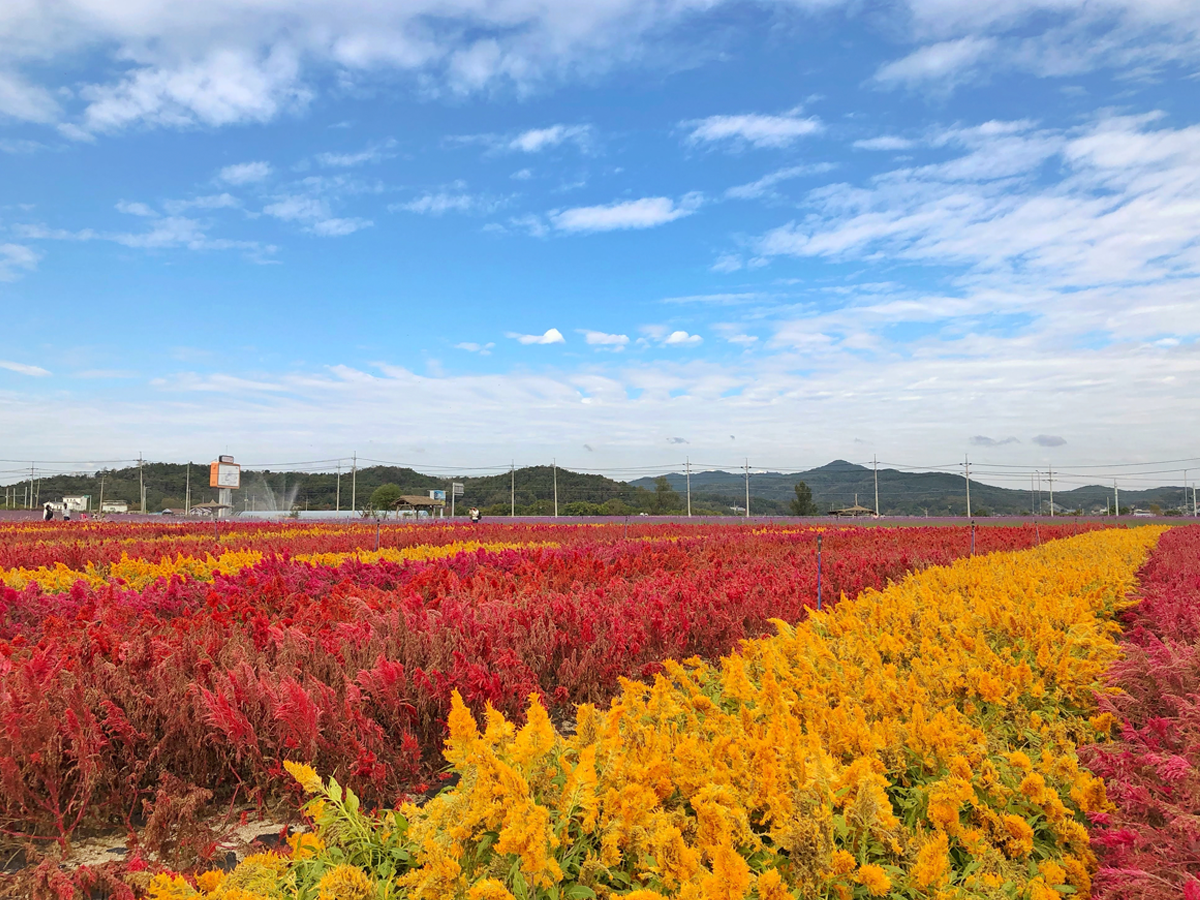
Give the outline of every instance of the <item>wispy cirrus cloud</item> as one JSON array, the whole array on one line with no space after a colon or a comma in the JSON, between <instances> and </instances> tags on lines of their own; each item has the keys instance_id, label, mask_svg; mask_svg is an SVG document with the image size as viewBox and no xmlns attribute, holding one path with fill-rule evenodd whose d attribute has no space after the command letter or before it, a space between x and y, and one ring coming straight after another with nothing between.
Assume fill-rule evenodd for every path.
<instances>
[{"instance_id":1,"label":"wispy cirrus cloud","mask_svg":"<svg viewBox=\"0 0 1200 900\"><path fill-rule=\"evenodd\" d=\"M234 164L224 167L217 173L216 180L232 185L244 185L264 181L272 175L274 170L270 163L263 161L253 161L244 163Z\"/></svg>"},{"instance_id":2,"label":"wispy cirrus cloud","mask_svg":"<svg viewBox=\"0 0 1200 900\"><path fill-rule=\"evenodd\" d=\"M389 205L388 210L394 212L401 211L438 216L453 212L462 213L489 214L499 209L505 204L504 199L482 194L473 194L462 191L436 191L421 194L409 201Z\"/></svg>"},{"instance_id":3,"label":"wispy cirrus cloud","mask_svg":"<svg viewBox=\"0 0 1200 900\"><path fill-rule=\"evenodd\" d=\"M301 224L312 234L331 237L345 236L373 225L372 220L355 217L339 217L332 215L328 202L319 196L301 195L284 195L262 209L263 213L283 221Z\"/></svg>"},{"instance_id":4,"label":"wispy cirrus cloud","mask_svg":"<svg viewBox=\"0 0 1200 900\"><path fill-rule=\"evenodd\" d=\"M745 114L735 115L717 115L681 124L688 130L687 141L692 144L709 143L722 143L732 146L751 146L757 148L781 148L789 146L801 138L817 134L824 130L824 124L816 117L802 117L796 110L782 115Z\"/></svg>"},{"instance_id":5,"label":"wispy cirrus cloud","mask_svg":"<svg viewBox=\"0 0 1200 900\"><path fill-rule=\"evenodd\" d=\"M725 191L725 197L736 199L755 199L767 196L776 196L775 188L783 182L807 176L822 175L834 170L837 166L833 163L825 162L788 167L774 171L752 182L730 188Z\"/></svg>"},{"instance_id":6,"label":"wispy cirrus cloud","mask_svg":"<svg viewBox=\"0 0 1200 900\"><path fill-rule=\"evenodd\" d=\"M456 349L458 349L478 354L482 356L490 356L492 350L495 346L494 342L489 342L482 344L475 342L461 342L454 345Z\"/></svg>"},{"instance_id":7,"label":"wispy cirrus cloud","mask_svg":"<svg viewBox=\"0 0 1200 900\"><path fill-rule=\"evenodd\" d=\"M395 156L393 152L398 143L393 137L383 141L369 146L361 151L347 152L334 152L330 151L318 153L314 158L319 165L334 168L349 168L367 164L377 163Z\"/></svg>"},{"instance_id":8,"label":"wispy cirrus cloud","mask_svg":"<svg viewBox=\"0 0 1200 900\"><path fill-rule=\"evenodd\" d=\"M2 243L0 247L0 282L9 282L17 280L21 275L36 270L40 255L30 247L13 243Z\"/></svg>"},{"instance_id":9,"label":"wispy cirrus cloud","mask_svg":"<svg viewBox=\"0 0 1200 900\"><path fill-rule=\"evenodd\" d=\"M531 129L523 132L510 139L503 145L509 150L527 153L536 153L570 142L584 149L588 148L594 139L594 129L589 125L570 125L556 124L548 127Z\"/></svg>"},{"instance_id":10,"label":"wispy cirrus cloud","mask_svg":"<svg viewBox=\"0 0 1200 900\"><path fill-rule=\"evenodd\" d=\"M883 65L875 74L874 81L885 87L913 87L935 81L943 86L951 86L965 75L970 69L997 49L997 41L988 37L967 36L956 40L940 42L922 47L905 57Z\"/></svg>"},{"instance_id":11,"label":"wispy cirrus cloud","mask_svg":"<svg viewBox=\"0 0 1200 900\"><path fill-rule=\"evenodd\" d=\"M48 370L39 366L0 359L0 368L20 374L35 377L45 377L53 374Z\"/></svg>"},{"instance_id":12,"label":"wispy cirrus cloud","mask_svg":"<svg viewBox=\"0 0 1200 900\"><path fill-rule=\"evenodd\" d=\"M678 202L666 197L651 197L602 205L573 208L550 212L549 218L555 228L561 231L581 233L656 227L690 215L698 209L703 201L703 195L696 193L686 195Z\"/></svg>"}]
</instances>

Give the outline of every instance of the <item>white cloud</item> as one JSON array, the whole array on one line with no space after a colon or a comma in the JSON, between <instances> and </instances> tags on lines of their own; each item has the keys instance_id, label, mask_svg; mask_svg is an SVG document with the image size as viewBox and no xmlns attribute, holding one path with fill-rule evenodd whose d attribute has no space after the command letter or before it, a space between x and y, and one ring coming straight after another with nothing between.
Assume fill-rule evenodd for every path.
<instances>
[{"instance_id":1,"label":"white cloud","mask_svg":"<svg viewBox=\"0 0 1200 900\"><path fill-rule=\"evenodd\" d=\"M494 342L489 342L485 344L481 344L474 342L462 342L454 345L456 349L460 349L470 352L477 353L482 356L487 356L491 355L491 351L495 346Z\"/></svg>"},{"instance_id":2,"label":"white cloud","mask_svg":"<svg viewBox=\"0 0 1200 900\"><path fill-rule=\"evenodd\" d=\"M524 345L545 345L565 343L565 339L561 332L556 328L550 328L544 334L540 335L523 334L511 332L506 333L506 336L515 340Z\"/></svg>"},{"instance_id":3,"label":"white cloud","mask_svg":"<svg viewBox=\"0 0 1200 900\"><path fill-rule=\"evenodd\" d=\"M408 202L389 205L389 211L406 211L421 214L442 215L448 212L456 212L465 213L480 212L484 213L493 211L501 205L499 201L477 195L461 193L437 192L423 194Z\"/></svg>"},{"instance_id":4,"label":"white cloud","mask_svg":"<svg viewBox=\"0 0 1200 900\"><path fill-rule=\"evenodd\" d=\"M181 128L201 126L211 127L270 121L286 110L302 108L312 96L300 82L299 59L293 49L282 42L265 54L226 45L213 47L202 59L178 59L172 64L147 65L131 69L115 83L87 85L80 90L80 96L88 102L77 128L82 135L117 131L134 123Z\"/></svg>"},{"instance_id":5,"label":"white cloud","mask_svg":"<svg viewBox=\"0 0 1200 900\"><path fill-rule=\"evenodd\" d=\"M688 141L692 143L729 141L735 144L747 144L760 148L779 148L788 146L801 138L821 132L824 126L816 117L803 118L793 113L779 116L754 114L734 115L716 115L700 120L683 123L689 129Z\"/></svg>"},{"instance_id":6,"label":"white cloud","mask_svg":"<svg viewBox=\"0 0 1200 900\"><path fill-rule=\"evenodd\" d=\"M328 167L341 168L355 167L363 164L380 162L393 156L390 152L397 144L396 139L388 139L380 143L373 145L361 151L350 153L322 152L317 154L315 158L320 165Z\"/></svg>"},{"instance_id":7,"label":"white cloud","mask_svg":"<svg viewBox=\"0 0 1200 900\"><path fill-rule=\"evenodd\" d=\"M27 139L0 139L0 152L16 155L19 154L28 154L47 149L46 145L36 141Z\"/></svg>"},{"instance_id":8,"label":"white cloud","mask_svg":"<svg viewBox=\"0 0 1200 900\"><path fill-rule=\"evenodd\" d=\"M736 199L753 199L775 194L774 190L775 186L785 181L801 177L827 173L837 167L831 163L820 163L789 167L774 171L753 182L727 189L724 195Z\"/></svg>"},{"instance_id":9,"label":"white cloud","mask_svg":"<svg viewBox=\"0 0 1200 900\"><path fill-rule=\"evenodd\" d=\"M158 215L154 210L144 203L138 202L130 202L122 200L117 203L115 207L118 211L127 214L143 217L154 217Z\"/></svg>"},{"instance_id":10,"label":"white cloud","mask_svg":"<svg viewBox=\"0 0 1200 900\"><path fill-rule=\"evenodd\" d=\"M263 213L285 221L310 221L328 218L330 214L327 203L319 198L305 195L287 195L263 208Z\"/></svg>"},{"instance_id":11,"label":"white cloud","mask_svg":"<svg viewBox=\"0 0 1200 900\"><path fill-rule=\"evenodd\" d=\"M882 66L875 75L875 80L882 85L890 87L901 85L911 87L930 81L952 83L968 69L996 50L997 43L993 38L979 37L965 37L960 39L942 42L923 47L905 57Z\"/></svg>"},{"instance_id":12,"label":"white cloud","mask_svg":"<svg viewBox=\"0 0 1200 900\"><path fill-rule=\"evenodd\" d=\"M273 168L270 163L263 161L250 162L230 165L221 169L217 176L217 180L234 185L241 185L265 180L273 174Z\"/></svg>"},{"instance_id":13,"label":"white cloud","mask_svg":"<svg viewBox=\"0 0 1200 900\"><path fill-rule=\"evenodd\" d=\"M532 172L528 167L514 172L510 176L511 179L521 181L529 180L532 176Z\"/></svg>"},{"instance_id":14,"label":"white cloud","mask_svg":"<svg viewBox=\"0 0 1200 900\"><path fill-rule=\"evenodd\" d=\"M596 206L580 207L551 212L548 216L558 230L570 232L594 232L627 229L640 229L658 226L689 215L697 209L703 200L699 194L689 194L678 203L666 197L653 197Z\"/></svg>"},{"instance_id":15,"label":"white cloud","mask_svg":"<svg viewBox=\"0 0 1200 900\"><path fill-rule=\"evenodd\" d=\"M558 146L568 141L573 142L582 147L587 147L592 138L592 128L586 125L567 125L558 124L548 127L527 130L508 141L505 146L510 150L528 153L535 153Z\"/></svg>"},{"instance_id":16,"label":"white cloud","mask_svg":"<svg viewBox=\"0 0 1200 900\"><path fill-rule=\"evenodd\" d=\"M193 209L211 210L229 208L238 208L241 204L238 199L227 192L219 194L199 196L184 200L169 200L164 202L163 206L169 213L178 214Z\"/></svg>"},{"instance_id":17,"label":"white cloud","mask_svg":"<svg viewBox=\"0 0 1200 900\"><path fill-rule=\"evenodd\" d=\"M699 345L704 340L701 336L694 334L689 334L687 331L681 330L672 331L662 342L664 346L673 346L690 347Z\"/></svg>"},{"instance_id":18,"label":"white cloud","mask_svg":"<svg viewBox=\"0 0 1200 900\"><path fill-rule=\"evenodd\" d=\"M0 282L9 282L17 280L22 273L35 270L40 257L38 253L26 246L10 243L0 244Z\"/></svg>"},{"instance_id":19,"label":"white cloud","mask_svg":"<svg viewBox=\"0 0 1200 900\"><path fill-rule=\"evenodd\" d=\"M14 72L0 70L0 121L5 117L33 123L46 124L56 121L61 114L60 107L51 92L40 86L31 84Z\"/></svg>"},{"instance_id":20,"label":"white cloud","mask_svg":"<svg viewBox=\"0 0 1200 900\"><path fill-rule=\"evenodd\" d=\"M36 377L43 377L51 375L51 372L41 367L5 360L0 360L0 368L21 374Z\"/></svg>"},{"instance_id":21,"label":"white cloud","mask_svg":"<svg viewBox=\"0 0 1200 900\"><path fill-rule=\"evenodd\" d=\"M327 237L345 236L374 225L370 219L353 217L343 218L332 216L328 204L324 199L310 195L293 194L280 197L276 202L269 204L263 208L263 213L283 221L301 223L309 233Z\"/></svg>"},{"instance_id":22,"label":"white cloud","mask_svg":"<svg viewBox=\"0 0 1200 900\"><path fill-rule=\"evenodd\" d=\"M853 146L858 149L877 151L900 151L910 149L915 146L915 142L902 137L885 135L873 138L854 141Z\"/></svg>"},{"instance_id":23,"label":"white cloud","mask_svg":"<svg viewBox=\"0 0 1200 900\"><path fill-rule=\"evenodd\" d=\"M676 304L737 305L763 299L767 296L760 292L741 292L737 293L719 293L681 296L664 298L662 302Z\"/></svg>"},{"instance_id":24,"label":"white cloud","mask_svg":"<svg viewBox=\"0 0 1200 900\"><path fill-rule=\"evenodd\" d=\"M334 458L369 440L377 459L478 468L536 463L557 455L559 465L576 469L674 465L665 436L684 435L692 455L731 470L748 454L753 466L795 472L839 457L864 462L856 437L869 440L888 459L917 464L945 461L968 449L970 435L1036 434L1044 422L1069 439L1059 464L1135 462L1191 456L1197 439L1193 410L1200 385L1200 359L1194 339L1173 348L1121 345L1091 349L1053 336L964 335L914 345L912 354L882 354L869 362L835 347L829 352L757 351L721 363L690 352L664 359L590 358L584 371L556 367L532 373L527 367L447 376L419 375L396 364L368 370L331 359L329 365L269 375L252 371L160 372L153 387L130 383L98 384L85 396L60 392L55 381L26 381L19 391L0 391L0 416L11 458L36 458L46 430L65 420L74 426L61 432L64 458L120 458L133 444L155 458L181 460L210 434L214 401L227 413L224 437L243 459L296 460L299 446L312 458ZM1023 485L1049 452L1027 442L987 450L999 462L1022 464ZM439 429L416 437L404 424L438 419ZM471 409L472 415L439 419L446 409ZM837 429L812 429L816 421L837 421ZM1153 431L1163 421L1178 422L1180 427ZM930 447L952 452L931 458ZM160 428L144 428L153 415Z\"/></svg>"},{"instance_id":25,"label":"white cloud","mask_svg":"<svg viewBox=\"0 0 1200 900\"><path fill-rule=\"evenodd\" d=\"M183 4L19 0L0 5L0 37L7 53L0 79L0 114L38 123L59 123L65 135L80 138L137 124L161 127L210 127L267 121L305 108L317 90L341 91L415 84L426 96L507 90L521 96L554 83L670 57L708 23L699 17L733 8L732 0L611 0L601 3L547 3L542 0L460 0L455 4L426 0L358 4L313 0L298 5L237 0ZM895 83L964 71L978 44L995 39L1005 51L997 57L1006 65L1043 74L1088 71L1102 65L1136 71L1196 60L1200 19L1196 4L1183 0L1003 0L983 5L974 0L904 0L884 7L891 17L881 26L892 34L937 42L886 68L880 76ZM868 7L850 0L777 1L778 5L810 12L839 6L857 15ZM90 71L113 74L77 88L75 60L96 60ZM765 127L746 140L787 141L787 134ZM688 21L688 33L673 30Z\"/></svg>"},{"instance_id":26,"label":"white cloud","mask_svg":"<svg viewBox=\"0 0 1200 900\"><path fill-rule=\"evenodd\" d=\"M757 336L740 333L735 333L724 336L728 342L748 347L758 342L759 338Z\"/></svg>"},{"instance_id":27,"label":"white cloud","mask_svg":"<svg viewBox=\"0 0 1200 900\"><path fill-rule=\"evenodd\" d=\"M585 337L586 345L609 349L619 353L629 344L629 337L624 334L616 334L590 330L581 330Z\"/></svg>"},{"instance_id":28,"label":"white cloud","mask_svg":"<svg viewBox=\"0 0 1200 900\"><path fill-rule=\"evenodd\" d=\"M946 143L968 151L943 163L884 174L862 188L840 183L811 192L808 199L811 216L770 231L757 244L761 254L857 258L885 252L893 259L964 267L995 284L1075 289L1098 286L1123 287L1200 274L1200 257L1195 250L1195 235L1200 227L1200 184L1194 176L1200 161L1200 125L1180 129L1152 128L1154 118L1110 117L1071 132L1029 130L1025 123L994 123L947 133ZM1047 163L1056 163L1064 172L1056 183L1042 180Z\"/></svg>"},{"instance_id":29,"label":"white cloud","mask_svg":"<svg viewBox=\"0 0 1200 900\"><path fill-rule=\"evenodd\" d=\"M710 271L726 274L740 270L745 266L740 256L734 254L722 254L717 259L710 267Z\"/></svg>"},{"instance_id":30,"label":"white cloud","mask_svg":"<svg viewBox=\"0 0 1200 900\"><path fill-rule=\"evenodd\" d=\"M310 232L322 236L345 236L373 226L373 221L362 218L329 218L314 222L309 228Z\"/></svg>"}]
</instances>

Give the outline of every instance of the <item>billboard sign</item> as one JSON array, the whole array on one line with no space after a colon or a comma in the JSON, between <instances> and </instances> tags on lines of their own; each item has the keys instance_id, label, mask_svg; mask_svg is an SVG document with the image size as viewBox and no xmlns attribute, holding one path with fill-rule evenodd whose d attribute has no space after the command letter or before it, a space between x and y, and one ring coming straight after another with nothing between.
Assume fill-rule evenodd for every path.
<instances>
[{"instance_id":1,"label":"billboard sign","mask_svg":"<svg viewBox=\"0 0 1200 900\"><path fill-rule=\"evenodd\" d=\"M452 483L452 490L453 496L464 496L464 485L461 483Z\"/></svg>"},{"instance_id":2,"label":"billboard sign","mask_svg":"<svg viewBox=\"0 0 1200 900\"><path fill-rule=\"evenodd\" d=\"M210 464L210 487L232 489L240 489L240 465L232 462L232 457L222 457L220 461L215 461Z\"/></svg>"},{"instance_id":3,"label":"billboard sign","mask_svg":"<svg viewBox=\"0 0 1200 900\"><path fill-rule=\"evenodd\" d=\"M431 499L436 501L445 502L446 498L446 492L443 490L430 490L429 495Z\"/></svg>"}]
</instances>

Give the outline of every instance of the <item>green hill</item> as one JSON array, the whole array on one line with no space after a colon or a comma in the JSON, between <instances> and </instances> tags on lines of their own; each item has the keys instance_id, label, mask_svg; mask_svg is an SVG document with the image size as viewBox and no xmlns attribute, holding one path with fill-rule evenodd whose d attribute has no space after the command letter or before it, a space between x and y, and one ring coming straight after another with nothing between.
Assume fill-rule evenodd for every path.
<instances>
[{"instance_id":1,"label":"green hill","mask_svg":"<svg viewBox=\"0 0 1200 900\"><path fill-rule=\"evenodd\" d=\"M242 488L234 493L236 510L328 510L366 507L374 490L388 483L398 486L402 493L427 495L429 490L449 490L451 478L424 474L410 468L372 466L349 472L335 473L242 471ZM654 478L642 478L629 483L559 468L557 474L559 513L565 515L671 514L684 512L686 479L682 472L664 475L673 492L657 492ZM750 478L751 512L758 515L789 515L796 482L806 481L821 512L854 504L874 508L874 480L871 468L838 460L814 469L792 473L753 473ZM508 515L514 501L517 515L553 514L555 469L538 465L486 476L454 477L465 489L456 502L458 512L477 505L489 516ZM965 485L961 476L945 473L914 473L879 469L879 508L883 515L965 515ZM125 500L133 511L139 509L139 470L137 466L85 474L51 476L37 480L36 493L41 502L72 494L91 494L93 508L98 507L102 488L105 500ZM745 504L745 476L740 472L706 471L691 474L692 506L694 514L735 515ZM148 513L183 506L188 476L186 464L146 463L140 474L145 483ZM1031 512L1031 493L972 482L972 512L976 515L1023 515ZM1112 495L1110 487L1094 485L1054 493L1057 512L1103 512ZM1183 488L1169 486L1140 491L1121 491L1122 506L1169 510L1181 504ZM208 487L208 465L191 465L191 500L193 504L216 499L216 491ZM16 496L22 499L28 481L16 484ZM1042 492L1042 512L1049 512L1049 494Z\"/></svg>"}]
</instances>

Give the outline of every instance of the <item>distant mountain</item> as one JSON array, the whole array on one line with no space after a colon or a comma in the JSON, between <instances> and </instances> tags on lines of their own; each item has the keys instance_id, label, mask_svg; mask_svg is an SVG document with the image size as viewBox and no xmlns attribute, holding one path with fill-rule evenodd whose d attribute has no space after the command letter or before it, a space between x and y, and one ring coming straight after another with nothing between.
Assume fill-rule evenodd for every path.
<instances>
[{"instance_id":1,"label":"distant mountain","mask_svg":"<svg viewBox=\"0 0 1200 900\"><path fill-rule=\"evenodd\" d=\"M664 474L673 491L658 493L653 476L626 483L595 475L538 465L486 476L456 476L453 480L464 484L464 494L455 501L458 512L477 505L489 516L507 515L515 502L517 514L542 515L553 513L556 478L560 514L573 515L683 512L687 479L682 472ZM452 479L420 473L410 468L372 466L349 472L334 473L242 471L242 488L235 492L235 509L351 509L351 499L360 510L377 487L394 483L405 493L426 495L429 490L448 490ZM752 473L749 480L752 514L789 515L796 482L806 481L821 512L854 504L875 508L873 469L840 459L817 468L795 473ZM885 515L964 515L965 485L962 476L945 473L913 473L881 468L878 473L880 512ZM133 511L139 508L139 472L137 466L88 474L50 476L36 481L37 497L43 502L74 494L91 494L93 508L98 507L102 486L104 499L126 500ZM696 514L732 515L744 509L746 484L743 472L705 471L691 474L692 508ZM140 474L145 483L148 513L184 505L189 467L183 464L147 463ZM972 513L1027 515L1031 509L1031 493L971 482ZM1056 510L1063 513L1079 509L1086 513L1103 512L1112 488L1096 485L1054 493ZM1141 491L1121 491L1122 506L1148 508L1153 502L1165 511L1181 505L1183 492L1181 487L1162 487ZM192 504L214 499L216 491L208 487L208 465L190 466ZM1048 492L1041 493L1042 512L1049 512ZM23 499L26 482L16 484L16 496Z\"/></svg>"},{"instance_id":2,"label":"distant mountain","mask_svg":"<svg viewBox=\"0 0 1200 900\"><path fill-rule=\"evenodd\" d=\"M873 469L840 459L820 467L795 473L751 473L749 481L752 513L787 515L797 482L804 481L812 491L814 502L821 511L852 506L856 501L864 507L875 508ZM966 486L963 476L945 473L913 473L883 468L878 470L879 508L882 515L964 515L966 510ZM693 503L697 501L729 507L744 507L746 484L744 472L704 471L690 474ZM1029 514L1037 499L1027 490L1014 490L971 481L972 512L977 515L992 514L1016 515ZM1112 499L1112 488L1098 485L1054 492L1055 510L1063 513L1081 508L1085 513L1102 512ZM1121 505L1146 508L1154 502L1166 511L1183 503L1183 488L1166 486L1142 491L1120 491ZM676 491L685 491L686 476L674 471L665 476ZM653 488L654 478L648 477L630 482L635 486ZM1041 495L1042 512L1049 513L1049 493L1044 488Z\"/></svg>"}]
</instances>

